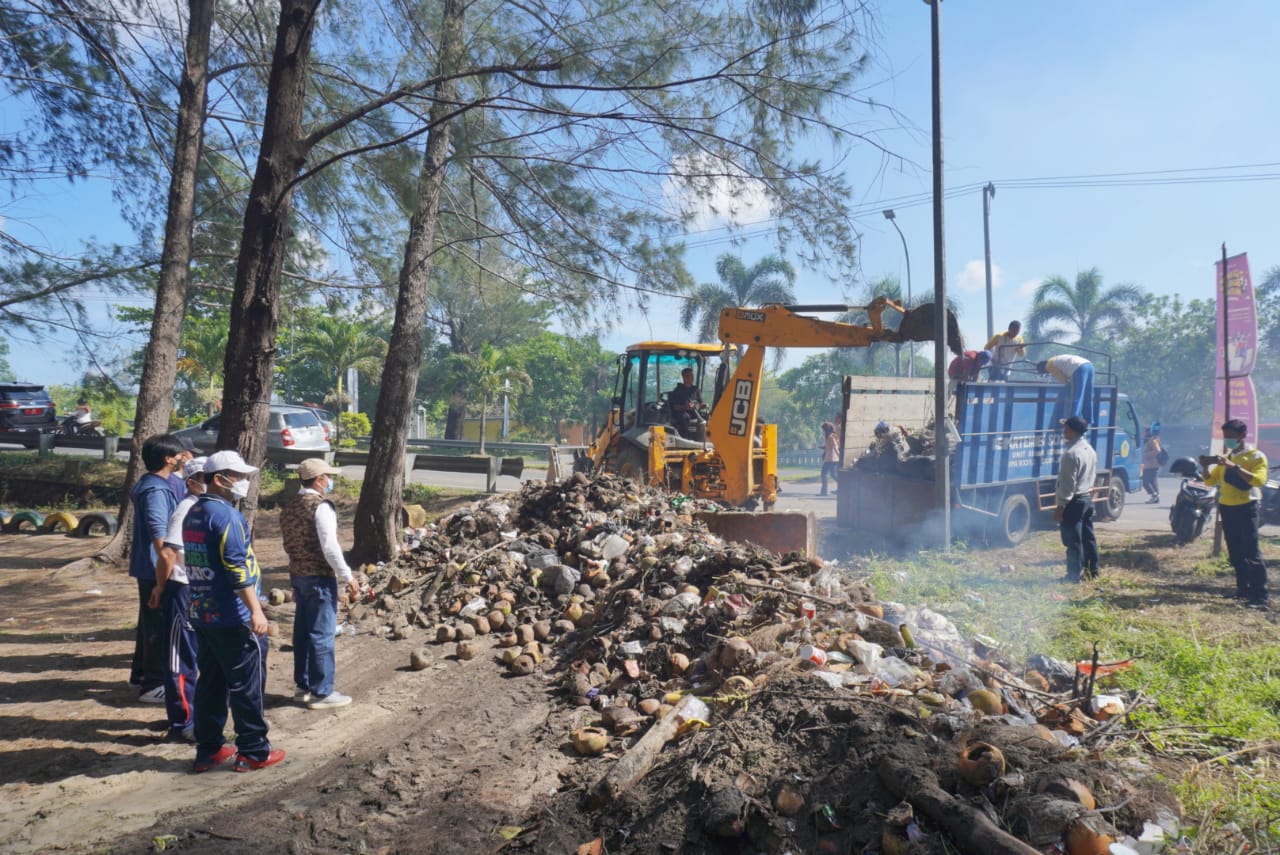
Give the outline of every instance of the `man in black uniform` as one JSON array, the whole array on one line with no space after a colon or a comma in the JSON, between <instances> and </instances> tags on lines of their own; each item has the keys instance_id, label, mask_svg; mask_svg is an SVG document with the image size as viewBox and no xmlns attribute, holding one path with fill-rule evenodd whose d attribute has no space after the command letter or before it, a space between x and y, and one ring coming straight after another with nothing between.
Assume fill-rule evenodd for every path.
<instances>
[{"instance_id":1,"label":"man in black uniform","mask_svg":"<svg viewBox=\"0 0 1280 855\"><path fill-rule=\"evenodd\" d=\"M671 409L674 427L685 438L695 438L697 427L702 422L698 410L703 404L699 390L694 383L694 372L692 368L684 368L681 373L682 380L668 395L668 403Z\"/></svg>"}]
</instances>

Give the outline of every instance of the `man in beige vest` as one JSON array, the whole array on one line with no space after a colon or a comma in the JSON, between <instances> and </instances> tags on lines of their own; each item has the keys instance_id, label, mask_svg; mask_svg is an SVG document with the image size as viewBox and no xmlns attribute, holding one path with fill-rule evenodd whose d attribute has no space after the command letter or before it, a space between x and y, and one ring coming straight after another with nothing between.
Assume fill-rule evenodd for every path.
<instances>
[{"instance_id":1,"label":"man in beige vest","mask_svg":"<svg viewBox=\"0 0 1280 855\"><path fill-rule=\"evenodd\" d=\"M296 609L293 633L294 676L296 687L294 700L313 709L337 708L350 704L352 699L334 690L336 619L339 581L346 585L352 598L358 595L359 587L343 555L337 534L336 508L324 496L334 488L333 477L341 472L317 457L303 460L297 469L302 487L282 512L280 522L284 547L289 557L289 569Z\"/></svg>"}]
</instances>

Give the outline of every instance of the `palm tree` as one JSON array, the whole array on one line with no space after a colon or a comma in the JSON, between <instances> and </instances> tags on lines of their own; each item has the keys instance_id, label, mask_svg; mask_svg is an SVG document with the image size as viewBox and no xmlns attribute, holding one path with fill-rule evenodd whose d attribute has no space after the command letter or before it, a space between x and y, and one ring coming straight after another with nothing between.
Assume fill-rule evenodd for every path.
<instances>
[{"instance_id":1,"label":"palm tree","mask_svg":"<svg viewBox=\"0 0 1280 855\"><path fill-rule=\"evenodd\" d=\"M214 316L189 316L184 324L176 369L190 380L198 399L206 407L206 415L212 415L214 408L222 399L222 371L228 339L228 323L226 315Z\"/></svg>"},{"instance_id":2,"label":"palm tree","mask_svg":"<svg viewBox=\"0 0 1280 855\"><path fill-rule=\"evenodd\" d=\"M749 268L733 255L726 252L717 259L716 270L721 284L705 283L697 287L681 309L680 322L685 329L695 332L700 342L718 342L718 328L721 311L728 307L794 303L796 299L793 289L796 277L795 271L791 264L775 255L766 256Z\"/></svg>"},{"instance_id":3,"label":"palm tree","mask_svg":"<svg viewBox=\"0 0 1280 855\"><path fill-rule=\"evenodd\" d=\"M453 371L474 390L479 392L481 398L479 454L485 454L488 404L500 395L505 394L515 397L531 388L532 382L530 377L523 369L516 365L499 349L485 342L477 354L455 354L450 357Z\"/></svg>"},{"instance_id":4,"label":"palm tree","mask_svg":"<svg viewBox=\"0 0 1280 855\"><path fill-rule=\"evenodd\" d=\"M1124 331L1132 322L1133 310L1146 294L1138 285L1126 283L1103 289L1101 272L1095 267L1077 274L1074 288L1064 277L1054 276L1047 279L1036 289L1028 322L1029 337L1033 341L1055 341L1088 346L1107 334Z\"/></svg>"},{"instance_id":5,"label":"palm tree","mask_svg":"<svg viewBox=\"0 0 1280 855\"><path fill-rule=\"evenodd\" d=\"M343 383L346 372L351 369L370 374L380 373L387 350L387 342L374 334L374 323L320 314L309 327L300 333L293 358L298 361L309 361L315 363L330 377L335 379L334 400L340 413L344 402ZM336 424L340 433L341 416Z\"/></svg>"}]
</instances>

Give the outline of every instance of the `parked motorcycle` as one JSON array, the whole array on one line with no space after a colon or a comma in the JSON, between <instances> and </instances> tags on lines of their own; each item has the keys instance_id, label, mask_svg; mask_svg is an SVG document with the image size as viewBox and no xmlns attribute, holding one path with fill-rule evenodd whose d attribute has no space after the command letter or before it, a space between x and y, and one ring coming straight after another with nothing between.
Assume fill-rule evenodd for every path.
<instances>
[{"instance_id":1,"label":"parked motorcycle","mask_svg":"<svg viewBox=\"0 0 1280 855\"><path fill-rule=\"evenodd\" d=\"M1191 542L1201 535L1207 522L1211 519L1217 502L1218 487L1209 487L1203 483L1197 461L1193 458L1184 457L1176 460L1170 465L1170 473L1183 476L1177 497L1170 510L1170 524L1177 543L1181 545Z\"/></svg>"},{"instance_id":2,"label":"parked motorcycle","mask_svg":"<svg viewBox=\"0 0 1280 855\"><path fill-rule=\"evenodd\" d=\"M55 434L60 436L75 437L103 437L104 433L101 429L102 422L98 420L92 420L85 422L77 421L79 414L74 412L60 418Z\"/></svg>"}]
</instances>

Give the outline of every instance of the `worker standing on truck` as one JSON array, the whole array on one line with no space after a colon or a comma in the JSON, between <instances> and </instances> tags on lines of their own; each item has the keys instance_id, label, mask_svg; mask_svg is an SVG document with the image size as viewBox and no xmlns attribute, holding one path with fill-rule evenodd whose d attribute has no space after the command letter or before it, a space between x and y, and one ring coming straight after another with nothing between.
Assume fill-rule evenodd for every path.
<instances>
[{"instance_id":1,"label":"worker standing on truck","mask_svg":"<svg viewBox=\"0 0 1280 855\"><path fill-rule=\"evenodd\" d=\"M995 335L986 344L984 349L992 353L992 360L989 369L989 379L1002 381L1007 379L1010 367L1016 360L1027 356L1024 341L1020 335L1021 326L1019 321L1015 320L1010 322L1006 331Z\"/></svg>"},{"instance_id":2,"label":"worker standing on truck","mask_svg":"<svg viewBox=\"0 0 1280 855\"><path fill-rule=\"evenodd\" d=\"M1054 520L1059 523L1062 543L1066 548L1067 573L1062 581L1079 582L1083 578L1097 578L1099 559L1097 542L1093 527L1094 513L1092 491L1096 477L1097 453L1084 437L1089 425L1079 416L1072 416L1063 421L1063 434L1066 444L1060 463L1055 499Z\"/></svg>"},{"instance_id":3,"label":"worker standing on truck","mask_svg":"<svg viewBox=\"0 0 1280 855\"><path fill-rule=\"evenodd\" d=\"M1260 610L1268 609L1268 593L1266 569L1260 550L1258 536L1261 489L1267 480L1268 460L1261 451L1245 444L1247 425L1242 419L1231 419L1222 424L1223 442L1226 455L1209 456L1201 455L1198 462L1207 470L1203 482L1210 486L1221 485L1218 500L1219 514L1230 560L1236 575L1237 597L1246 600L1247 607Z\"/></svg>"},{"instance_id":4,"label":"worker standing on truck","mask_svg":"<svg viewBox=\"0 0 1280 855\"><path fill-rule=\"evenodd\" d=\"M1093 422L1093 405L1095 368L1088 359L1074 354L1063 354L1038 363L1037 370L1040 374L1048 374L1068 387L1069 406L1067 416L1078 417L1088 424Z\"/></svg>"},{"instance_id":5,"label":"worker standing on truck","mask_svg":"<svg viewBox=\"0 0 1280 855\"><path fill-rule=\"evenodd\" d=\"M703 405L699 391L694 382L694 370L687 367L681 371L681 380L668 395L668 400L672 413L674 426L681 435L687 438L695 438L698 426L702 420L697 410Z\"/></svg>"}]
</instances>

